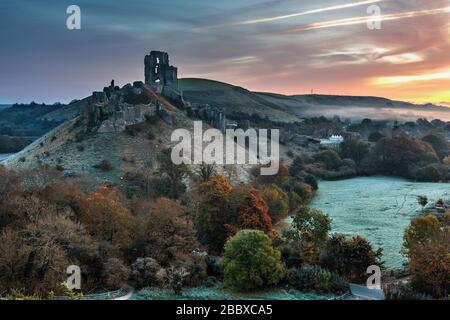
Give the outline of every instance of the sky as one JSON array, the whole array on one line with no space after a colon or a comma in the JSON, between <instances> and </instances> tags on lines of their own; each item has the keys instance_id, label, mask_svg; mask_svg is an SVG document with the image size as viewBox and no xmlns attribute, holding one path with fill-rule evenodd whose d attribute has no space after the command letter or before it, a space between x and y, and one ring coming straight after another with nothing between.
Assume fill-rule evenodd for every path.
<instances>
[{"instance_id":1,"label":"sky","mask_svg":"<svg viewBox=\"0 0 450 320\"><path fill-rule=\"evenodd\" d=\"M450 106L450 0L229 0L225 1L203 0L70 0L0 0L0 103L27 102L67 102L90 95L92 91L100 90L114 78L118 86L144 79L144 56L152 50L168 51L172 64L179 68L179 77L198 77L212 79L241 86L250 90L294 94L316 93L325 94L382 96L393 99L422 103L428 102ZM81 8L81 30L67 30L67 7L74 4ZM367 22L379 8L380 29L368 28Z\"/></svg>"}]
</instances>

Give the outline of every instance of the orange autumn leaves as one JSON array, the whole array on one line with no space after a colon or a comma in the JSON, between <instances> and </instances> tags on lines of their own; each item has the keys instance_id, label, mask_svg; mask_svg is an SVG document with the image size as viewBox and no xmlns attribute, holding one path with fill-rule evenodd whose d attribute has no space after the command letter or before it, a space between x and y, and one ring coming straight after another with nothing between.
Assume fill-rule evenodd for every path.
<instances>
[{"instance_id":1,"label":"orange autumn leaves","mask_svg":"<svg viewBox=\"0 0 450 320\"><path fill-rule=\"evenodd\" d=\"M208 244L210 250L217 252L221 252L227 239L243 229L251 229L260 230L268 234L272 233L272 220L269 214L269 210L268 206L262 197L259 191L253 188L247 190L242 194L239 189L234 190L226 178L222 174L215 173L205 182L200 185L199 190L203 198L199 214L197 220L197 231L202 242Z\"/></svg>"},{"instance_id":2,"label":"orange autumn leaves","mask_svg":"<svg viewBox=\"0 0 450 320\"><path fill-rule=\"evenodd\" d=\"M251 189L248 193L244 199L239 212L239 219L238 221L240 229L254 229L263 231L267 234L271 232L272 228L272 221L268 213L268 207L266 203L260 195L259 191L255 189Z\"/></svg>"},{"instance_id":3,"label":"orange autumn leaves","mask_svg":"<svg viewBox=\"0 0 450 320\"><path fill-rule=\"evenodd\" d=\"M120 199L120 194L113 188L104 184L95 192L89 194L85 201L81 201L80 220L86 227L90 234L105 241L109 241L114 244L126 244L131 236L131 223L133 219L133 215Z\"/></svg>"}]
</instances>

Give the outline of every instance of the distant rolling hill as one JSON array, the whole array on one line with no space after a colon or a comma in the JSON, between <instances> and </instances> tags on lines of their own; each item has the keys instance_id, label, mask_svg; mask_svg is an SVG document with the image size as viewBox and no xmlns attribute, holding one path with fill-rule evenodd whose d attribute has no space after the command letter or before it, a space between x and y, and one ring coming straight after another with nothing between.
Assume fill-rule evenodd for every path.
<instances>
[{"instance_id":1,"label":"distant rolling hill","mask_svg":"<svg viewBox=\"0 0 450 320\"><path fill-rule=\"evenodd\" d=\"M226 114L231 114L234 112L240 112L248 114L257 114L263 118L267 117L273 120L285 122L290 122L298 120L296 116L283 108L244 88L212 80L192 78L179 79L179 88L183 93L184 98L190 102L196 103L207 104L217 107L222 108Z\"/></svg>"},{"instance_id":2,"label":"distant rolling hill","mask_svg":"<svg viewBox=\"0 0 450 320\"><path fill-rule=\"evenodd\" d=\"M225 112L229 114L235 112L256 113L273 120L285 122L292 122L292 116L299 117L324 116L331 117L335 115L345 118L360 119L364 118L412 120L420 117L437 118L444 120L450 120L450 108L432 105L417 105L407 102L391 100L383 97L361 96L319 95L286 95L263 92L253 92L240 87L212 80L192 78L186 78L179 81L180 87L185 98L192 102L209 104L224 108Z\"/></svg>"}]
</instances>

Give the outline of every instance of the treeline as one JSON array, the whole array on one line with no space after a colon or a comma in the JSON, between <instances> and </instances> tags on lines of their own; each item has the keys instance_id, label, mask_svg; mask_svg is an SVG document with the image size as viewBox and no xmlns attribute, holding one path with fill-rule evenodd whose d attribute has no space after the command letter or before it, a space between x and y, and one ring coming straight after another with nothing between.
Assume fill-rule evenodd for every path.
<instances>
[{"instance_id":1,"label":"treeline","mask_svg":"<svg viewBox=\"0 0 450 320\"><path fill-rule=\"evenodd\" d=\"M447 143L441 136L430 134L419 140L403 134L386 137L381 137L375 142L371 143L356 137L348 137L335 149L326 149L320 150L309 156L301 156L299 161L305 170L321 178L330 180L350 178L360 175L386 175L402 177L418 181L427 181L444 182L450 180L450 150Z\"/></svg>"},{"instance_id":2,"label":"treeline","mask_svg":"<svg viewBox=\"0 0 450 320\"><path fill-rule=\"evenodd\" d=\"M39 118L46 114L64 106L64 105L58 103L53 105L39 104L33 102L29 104L15 104L8 108L0 109L0 135L13 136L32 136L39 137L52 129L61 123L60 121L55 121L43 120Z\"/></svg>"},{"instance_id":3,"label":"treeline","mask_svg":"<svg viewBox=\"0 0 450 320\"><path fill-rule=\"evenodd\" d=\"M337 236L329 237L330 221L327 216L306 207L317 188L317 182L313 176L280 163L280 172L274 176L259 176L256 169L252 182L232 186L226 177L214 166L203 165L193 173L183 166L174 166L167 159L160 164L159 177L151 182L149 196L125 197L123 191L117 185L105 184L93 191L82 178L63 178L58 171L48 167L41 167L36 170L15 172L0 168L0 295L8 297L31 295L43 298L65 293L65 288L60 284L66 280L66 267L74 264L82 267L82 293L116 289L127 283L137 288L148 286L168 287L179 293L183 286L216 285L223 283L228 287L238 290L256 290L284 283L298 289L340 293L347 291L347 279L361 279L365 271L365 264L379 264L380 251L374 251L366 239ZM280 233L288 212L295 212L292 228ZM193 175L193 184L188 191L183 182L186 174ZM355 255L363 246L367 255ZM161 159L170 154L170 150L161 154Z\"/></svg>"},{"instance_id":4,"label":"treeline","mask_svg":"<svg viewBox=\"0 0 450 320\"><path fill-rule=\"evenodd\" d=\"M261 177L256 167L249 183L230 183L226 171L213 165L202 165L193 171L183 165L175 166L170 160L170 149L160 153L158 175L142 186L147 192L126 195L118 185L104 184L93 191L84 178L62 177L56 169L41 167L31 171L8 171L0 166L0 296L11 298L29 296L44 298L66 293L66 289L61 285L66 279L66 268L70 265L79 265L82 272L82 293L116 289L127 283L138 289L147 286L170 288L179 294L184 286L223 286L240 291L259 290L281 285L304 291L341 294L347 292L349 282L365 283L367 266L378 265L383 269L382 250L373 248L369 240L357 235L350 237L338 234L331 235L331 220L325 213L307 207L318 187L316 178L307 171L307 166L301 158L295 158L290 166L281 163L278 175ZM410 271L413 281L407 288L394 287L389 290L389 298L401 298L420 294L443 298L448 292L448 220L437 221L427 217L424 223L413 222L405 234L405 251L410 260ZM185 184L188 175L191 181L189 189ZM289 212L293 221L286 226Z\"/></svg>"},{"instance_id":5,"label":"treeline","mask_svg":"<svg viewBox=\"0 0 450 320\"><path fill-rule=\"evenodd\" d=\"M28 143L26 140L20 137L12 137L4 135L0 135L0 153L14 153L19 151L26 147Z\"/></svg>"}]
</instances>

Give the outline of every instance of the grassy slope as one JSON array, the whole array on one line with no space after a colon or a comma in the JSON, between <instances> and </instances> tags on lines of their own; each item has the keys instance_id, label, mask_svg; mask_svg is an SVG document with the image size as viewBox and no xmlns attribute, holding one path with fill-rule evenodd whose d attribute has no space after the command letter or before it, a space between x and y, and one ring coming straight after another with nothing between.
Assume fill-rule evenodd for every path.
<instances>
[{"instance_id":1,"label":"grassy slope","mask_svg":"<svg viewBox=\"0 0 450 320\"><path fill-rule=\"evenodd\" d=\"M262 117L268 117L273 120L287 122L295 121L297 118L279 106L243 88L220 82L206 79L186 78L179 80L179 89L183 91L183 95L189 102L207 104L224 109L227 114L235 112L241 112L251 114L258 114Z\"/></svg>"}]
</instances>

